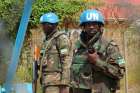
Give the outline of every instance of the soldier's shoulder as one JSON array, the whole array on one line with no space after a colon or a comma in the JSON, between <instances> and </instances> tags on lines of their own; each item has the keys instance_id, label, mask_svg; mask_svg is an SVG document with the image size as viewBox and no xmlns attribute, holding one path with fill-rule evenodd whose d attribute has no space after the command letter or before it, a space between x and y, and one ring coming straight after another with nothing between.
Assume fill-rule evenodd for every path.
<instances>
[{"instance_id":1,"label":"soldier's shoulder","mask_svg":"<svg viewBox=\"0 0 140 93\"><path fill-rule=\"evenodd\" d=\"M61 39L68 39L68 37L67 33L63 31L58 31L60 32L57 32L56 38Z\"/></svg>"},{"instance_id":2,"label":"soldier's shoulder","mask_svg":"<svg viewBox=\"0 0 140 93\"><path fill-rule=\"evenodd\" d=\"M62 32L57 36L56 41L57 42L58 42L63 45L69 44L70 42L69 38L65 32Z\"/></svg>"},{"instance_id":3,"label":"soldier's shoulder","mask_svg":"<svg viewBox=\"0 0 140 93\"><path fill-rule=\"evenodd\" d=\"M100 41L101 43L107 46L111 45L112 46L117 46L117 43L112 39L107 39L103 37L102 37Z\"/></svg>"}]
</instances>

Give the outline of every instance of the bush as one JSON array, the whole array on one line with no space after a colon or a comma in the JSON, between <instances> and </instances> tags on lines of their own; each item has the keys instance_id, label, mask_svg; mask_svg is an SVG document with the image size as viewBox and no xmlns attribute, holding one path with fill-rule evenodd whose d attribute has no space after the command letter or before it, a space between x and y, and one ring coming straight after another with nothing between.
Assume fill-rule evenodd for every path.
<instances>
[{"instance_id":1,"label":"bush","mask_svg":"<svg viewBox=\"0 0 140 93\"><path fill-rule=\"evenodd\" d=\"M77 21L77 16L79 19L79 14L82 10L86 8L85 3L83 0L52 0L54 1L50 0L38 0L38 2L37 0L33 6L33 9L31 17L30 24L32 27L36 26L39 22L40 16L44 14L45 13L50 12L54 12L59 16L60 20L60 24L64 22L63 21L67 18L72 19Z\"/></svg>"},{"instance_id":2,"label":"bush","mask_svg":"<svg viewBox=\"0 0 140 93\"><path fill-rule=\"evenodd\" d=\"M20 0L20 2L17 2L17 0L0 0L1 4L0 2L0 15L1 21L2 19L5 23L7 28L6 31L8 31L10 37L13 39L15 38L17 30L19 24L19 20L21 15L22 10L21 12L23 5L23 0Z\"/></svg>"}]
</instances>

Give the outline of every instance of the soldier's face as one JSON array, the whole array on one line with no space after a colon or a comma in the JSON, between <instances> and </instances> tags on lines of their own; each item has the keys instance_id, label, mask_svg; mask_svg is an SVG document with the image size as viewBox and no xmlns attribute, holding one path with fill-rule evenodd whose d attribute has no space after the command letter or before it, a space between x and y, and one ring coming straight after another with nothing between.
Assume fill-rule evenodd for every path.
<instances>
[{"instance_id":1,"label":"soldier's face","mask_svg":"<svg viewBox=\"0 0 140 93\"><path fill-rule=\"evenodd\" d=\"M101 25L100 25L97 23L85 23L84 27L84 31L86 31L89 36L93 36L99 31L101 31Z\"/></svg>"},{"instance_id":2,"label":"soldier's face","mask_svg":"<svg viewBox=\"0 0 140 93\"><path fill-rule=\"evenodd\" d=\"M43 30L46 35L48 35L53 31L56 29L57 25L56 24L44 23L42 25Z\"/></svg>"}]
</instances>

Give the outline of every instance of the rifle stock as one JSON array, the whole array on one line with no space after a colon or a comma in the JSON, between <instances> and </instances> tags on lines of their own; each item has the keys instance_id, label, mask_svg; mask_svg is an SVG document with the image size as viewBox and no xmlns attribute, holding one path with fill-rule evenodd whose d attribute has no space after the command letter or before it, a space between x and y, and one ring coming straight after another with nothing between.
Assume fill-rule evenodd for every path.
<instances>
[{"instance_id":1,"label":"rifle stock","mask_svg":"<svg viewBox=\"0 0 140 93\"><path fill-rule=\"evenodd\" d=\"M33 86L33 93L37 93L37 87L38 83L37 85L38 80L37 82L38 78L38 77L39 63L40 51L39 47L35 46L34 55L33 69L33 82L32 80Z\"/></svg>"}]
</instances>

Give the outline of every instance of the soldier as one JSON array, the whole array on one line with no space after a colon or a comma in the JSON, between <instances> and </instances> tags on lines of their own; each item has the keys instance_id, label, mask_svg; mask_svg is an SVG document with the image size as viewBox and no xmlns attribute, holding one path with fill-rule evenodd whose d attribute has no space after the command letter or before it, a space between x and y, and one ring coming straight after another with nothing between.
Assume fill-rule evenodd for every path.
<instances>
[{"instance_id":1,"label":"soldier","mask_svg":"<svg viewBox=\"0 0 140 93\"><path fill-rule=\"evenodd\" d=\"M70 67L71 63L69 58L69 54L70 48L69 40L66 34L62 32L57 31L57 27L59 20L57 15L51 12L49 13L47 13L41 16L40 21L42 25L43 30L46 37L45 41L42 46L41 55L40 61L41 59L40 67L41 67L40 69L42 73L41 74L41 83L43 87L43 93L67 93L69 92L69 88L68 85L70 81L69 74L70 76Z\"/></svg>"},{"instance_id":2,"label":"soldier","mask_svg":"<svg viewBox=\"0 0 140 93\"><path fill-rule=\"evenodd\" d=\"M82 29L82 31L80 35L80 39L77 41L74 56L72 63L71 70L71 80L72 92L75 93L116 93L116 90L119 89L119 84L118 84L121 78L123 77L125 69L124 64L125 62L119 51L117 44L113 41L108 41L106 40L102 37L104 24L104 18L102 14L97 10L87 10L83 12L80 17L80 26Z\"/></svg>"}]
</instances>

